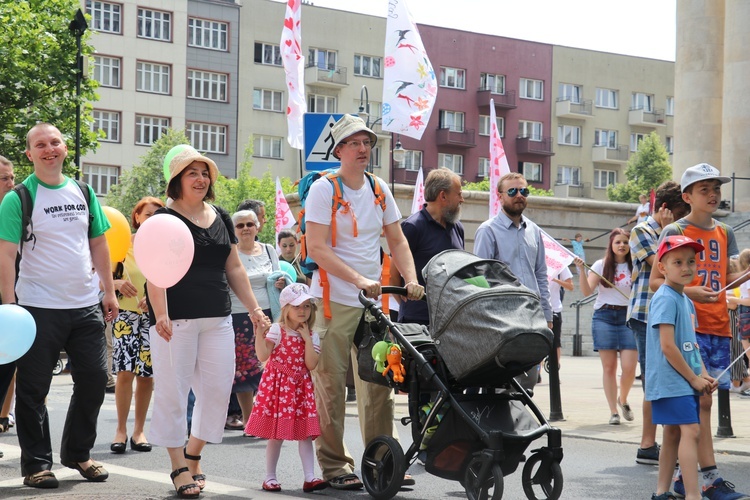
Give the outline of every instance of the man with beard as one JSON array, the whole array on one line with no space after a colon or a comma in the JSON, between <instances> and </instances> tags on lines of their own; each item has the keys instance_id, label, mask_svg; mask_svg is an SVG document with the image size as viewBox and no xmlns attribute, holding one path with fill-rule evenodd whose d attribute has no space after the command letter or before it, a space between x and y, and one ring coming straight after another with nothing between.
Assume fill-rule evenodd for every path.
<instances>
[{"instance_id":1,"label":"man with beard","mask_svg":"<svg viewBox=\"0 0 750 500\"><path fill-rule=\"evenodd\" d=\"M513 172L505 175L498 181L497 189L501 204L501 212L495 217L484 222L477 230L475 235L474 252L478 257L499 260L507 264L512 272L522 284L539 295L542 308L550 330L553 326L553 313L551 308L544 248L540 229L535 223L522 215L526 207L529 191L526 179L519 173Z\"/></svg>"},{"instance_id":2,"label":"man with beard","mask_svg":"<svg viewBox=\"0 0 750 500\"><path fill-rule=\"evenodd\" d=\"M414 260L419 285L425 286L422 270L431 258L446 249L464 249L464 228L459 220L463 198L460 177L449 169L443 167L429 172L424 185L425 204L421 210L413 214L401 223L403 232L408 242ZM404 301L400 306L398 321L402 323L417 323L429 326L428 308L425 301ZM391 285L403 286L404 281L393 262L391 262Z\"/></svg>"}]
</instances>

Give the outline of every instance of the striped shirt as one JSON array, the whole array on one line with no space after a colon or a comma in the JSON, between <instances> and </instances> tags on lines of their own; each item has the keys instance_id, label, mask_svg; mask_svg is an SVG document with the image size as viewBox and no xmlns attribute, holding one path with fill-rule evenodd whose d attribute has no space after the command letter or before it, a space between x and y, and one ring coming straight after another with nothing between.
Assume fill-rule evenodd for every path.
<instances>
[{"instance_id":1,"label":"striped shirt","mask_svg":"<svg viewBox=\"0 0 750 500\"><path fill-rule=\"evenodd\" d=\"M654 218L649 216L646 220L636 225L631 231L629 243L633 265L633 271L636 277L633 283L630 299L628 318L647 323L648 304L653 294L649 287L649 283L652 266L647 263L647 258L657 253L659 236L662 230L661 226Z\"/></svg>"}]
</instances>

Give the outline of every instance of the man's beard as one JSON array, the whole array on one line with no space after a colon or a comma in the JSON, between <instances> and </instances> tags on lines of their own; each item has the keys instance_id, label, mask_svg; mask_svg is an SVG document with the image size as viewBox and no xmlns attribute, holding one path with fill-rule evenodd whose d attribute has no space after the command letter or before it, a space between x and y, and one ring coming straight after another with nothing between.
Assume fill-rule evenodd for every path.
<instances>
[{"instance_id":1,"label":"man's beard","mask_svg":"<svg viewBox=\"0 0 750 500\"><path fill-rule=\"evenodd\" d=\"M443 218L446 223L453 225L460 219L461 211L461 206L460 204L453 208L446 207L443 212Z\"/></svg>"},{"instance_id":2,"label":"man's beard","mask_svg":"<svg viewBox=\"0 0 750 500\"><path fill-rule=\"evenodd\" d=\"M526 207L525 204L516 205L516 204L511 202L511 203L502 206L504 212L508 215L512 217L516 217L522 215L522 214Z\"/></svg>"}]
</instances>

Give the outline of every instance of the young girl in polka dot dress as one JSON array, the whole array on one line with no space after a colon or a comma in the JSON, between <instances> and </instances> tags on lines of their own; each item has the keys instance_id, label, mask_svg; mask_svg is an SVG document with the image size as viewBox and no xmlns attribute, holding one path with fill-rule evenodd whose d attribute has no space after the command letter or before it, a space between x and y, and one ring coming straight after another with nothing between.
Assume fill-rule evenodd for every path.
<instances>
[{"instance_id":1,"label":"young girl in polka dot dress","mask_svg":"<svg viewBox=\"0 0 750 500\"><path fill-rule=\"evenodd\" d=\"M311 331L310 326L314 324L316 308L307 286L303 284L291 284L282 290L280 295L281 315L278 322L265 331L256 333L255 346L258 359L266 363L252 412L245 430L249 434L268 439L266 451L266 476L262 486L264 491L282 491L276 476L276 469L283 441L288 440L298 441L304 474L303 492L310 492L326 488L327 482L314 476L314 453L312 440L321 435L312 380L310 371L317 366L320 349L319 335Z\"/></svg>"}]
</instances>

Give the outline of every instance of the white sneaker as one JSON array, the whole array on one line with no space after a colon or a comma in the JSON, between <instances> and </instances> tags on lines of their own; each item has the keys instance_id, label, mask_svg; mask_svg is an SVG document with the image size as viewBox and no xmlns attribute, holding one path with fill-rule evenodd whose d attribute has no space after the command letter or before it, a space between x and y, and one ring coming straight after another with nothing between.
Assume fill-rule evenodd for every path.
<instances>
[{"instance_id":1,"label":"white sneaker","mask_svg":"<svg viewBox=\"0 0 750 500\"><path fill-rule=\"evenodd\" d=\"M613 414L610 419L609 421L609 425L620 425L620 418L619 414Z\"/></svg>"},{"instance_id":2,"label":"white sneaker","mask_svg":"<svg viewBox=\"0 0 750 500\"><path fill-rule=\"evenodd\" d=\"M623 412L623 417L628 421L632 421L634 420L634 416L633 412L628 403L622 403L618 400L617 404Z\"/></svg>"}]
</instances>

